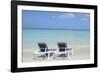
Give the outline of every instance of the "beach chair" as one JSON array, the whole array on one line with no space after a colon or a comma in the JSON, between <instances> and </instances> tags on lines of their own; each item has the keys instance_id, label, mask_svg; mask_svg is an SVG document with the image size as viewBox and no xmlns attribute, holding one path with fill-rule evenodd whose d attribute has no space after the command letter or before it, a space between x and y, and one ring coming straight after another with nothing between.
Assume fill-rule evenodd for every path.
<instances>
[{"instance_id":1,"label":"beach chair","mask_svg":"<svg viewBox=\"0 0 100 73\"><path fill-rule=\"evenodd\" d=\"M65 59L67 57L68 58L72 55L71 51L72 49L67 47L67 44L63 42L60 42L57 44L59 49L58 50L57 56L55 57L62 57L60 58Z\"/></svg>"},{"instance_id":2,"label":"beach chair","mask_svg":"<svg viewBox=\"0 0 100 73\"><path fill-rule=\"evenodd\" d=\"M48 56L47 52L48 48L46 44L47 43L38 43L39 50L36 54L38 55L36 57L34 54L35 58L40 58L44 59L48 57Z\"/></svg>"}]
</instances>

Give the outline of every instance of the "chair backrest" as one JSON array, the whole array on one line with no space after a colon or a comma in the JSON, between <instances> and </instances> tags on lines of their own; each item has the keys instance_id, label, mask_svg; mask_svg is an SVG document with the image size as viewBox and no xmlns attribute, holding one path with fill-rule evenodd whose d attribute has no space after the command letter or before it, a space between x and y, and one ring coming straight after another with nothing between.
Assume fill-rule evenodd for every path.
<instances>
[{"instance_id":1,"label":"chair backrest","mask_svg":"<svg viewBox=\"0 0 100 73\"><path fill-rule=\"evenodd\" d=\"M66 47L67 49L67 44L63 42L59 42L58 44L59 50L59 52L61 52L65 51Z\"/></svg>"},{"instance_id":2,"label":"chair backrest","mask_svg":"<svg viewBox=\"0 0 100 73\"><path fill-rule=\"evenodd\" d=\"M38 43L39 49L40 47L40 52L45 52L46 51L48 47L47 47L46 43Z\"/></svg>"}]
</instances>

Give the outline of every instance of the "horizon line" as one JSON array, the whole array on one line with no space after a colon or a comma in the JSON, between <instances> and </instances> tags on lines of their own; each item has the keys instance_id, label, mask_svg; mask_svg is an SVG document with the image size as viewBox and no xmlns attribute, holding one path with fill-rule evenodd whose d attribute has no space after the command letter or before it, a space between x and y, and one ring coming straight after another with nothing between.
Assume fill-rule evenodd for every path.
<instances>
[{"instance_id":1,"label":"horizon line","mask_svg":"<svg viewBox=\"0 0 100 73\"><path fill-rule=\"evenodd\" d=\"M23 28L22 26L22 29L46 29L53 30L51 29L56 30L79 30L90 31L90 29L73 29L61 28Z\"/></svg>"}]
</instances>

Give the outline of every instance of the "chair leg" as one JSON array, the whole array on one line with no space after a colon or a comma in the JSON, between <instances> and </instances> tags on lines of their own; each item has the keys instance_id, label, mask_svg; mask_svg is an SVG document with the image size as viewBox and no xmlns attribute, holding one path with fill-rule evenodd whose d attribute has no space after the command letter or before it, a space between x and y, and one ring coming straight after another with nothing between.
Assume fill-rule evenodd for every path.
<instances>
[{"instance_id":1,"label":"chair leg","mask_svg":"<svg viewBox=\"0 0 100 73\"><path fill-rule=\"evenodd\" d=\"M43 60L44 60L46 56L44 54L43 56Z\"/></svg>"},{"instance_id":2,"label":"chair leg","mask_svg":"<svg viewBox=\"0 0 100 73\"><path fill-rule=\"evenodd\" d=\"M57 59L55 57L55 54L53 54L53 59Z\"/></svg>"},{"instance_id":3,"label":"chair leg","mask_svg":"<svg viewBox=\"0 0 100 73\"><path fill-rule=\"evenodd\" d=\"M63 57L63 61L65 58L66 57Z\"/></svg>"},{"instance_id":4,"label":"chair leg","mask_svg":"<svg viewBox=\"0 0 100 73\"><path fill-rule=\"evenodd\" d=\"M35 54L33 54L33 60L35 60Z\"/></svg>"}]
</instances>

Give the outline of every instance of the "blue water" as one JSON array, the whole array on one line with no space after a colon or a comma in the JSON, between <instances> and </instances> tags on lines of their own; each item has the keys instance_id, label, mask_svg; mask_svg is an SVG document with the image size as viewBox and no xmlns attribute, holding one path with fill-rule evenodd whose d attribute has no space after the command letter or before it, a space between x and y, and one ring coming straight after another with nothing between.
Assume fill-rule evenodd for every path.
<instances>
[{"instance_id":1,"label":"blue water","mask_svg":"<svg viewBox=\"0 0 100 73\"><path fill-rule=\"evenodd\" d=\"M47 43L48 46L52 47L56 47L57 46L57 42L65 42L72 45L89 45L90 43L90 31L88 30L69 30L55 29L23 29L23 35L22 33L23 43L23 48L34 48L35 46L35 49L38 42L43 42Z\"/></svg>"}]
</instances>

